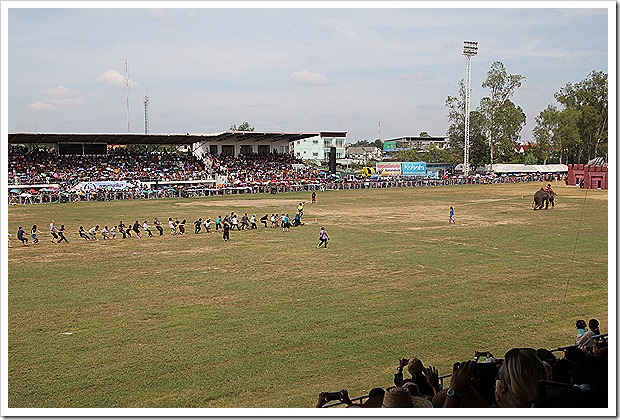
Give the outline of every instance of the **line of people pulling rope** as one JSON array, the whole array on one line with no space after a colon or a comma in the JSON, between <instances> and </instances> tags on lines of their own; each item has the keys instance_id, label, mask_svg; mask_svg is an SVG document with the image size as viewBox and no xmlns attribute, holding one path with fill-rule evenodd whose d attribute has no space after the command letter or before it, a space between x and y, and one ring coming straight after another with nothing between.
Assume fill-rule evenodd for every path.
<instances>
[{"instance_id":1,"label":"line of people pulling rope","mask_svg":"<svg viewBox=\"0 0 620 420\"><path fill-rule=\"evenodd\" d=\"M303 226L302 218L304 211L304 202L300 202L295 217L290 218L288 213L283 213L279 216L275 212L270 215L266 214L258 219L256 214L249 215L245 213L239 218L234 211L223 216L219 215L214 221L209 218L198 218L194 223L194 234L200 234L204 228L206 233L218 232L222 231L224 240L228 241L230 237L230 230L251 230L258 229L258 223L262 223L265 228L277 228L281 227L283 232L289 231L291 227ZM126 224L121 220L118 224L111 227L96 225L87 230L81 225L78 230L78 236L87 241L112 240L119 234L124 239L134 236L139 239L144 235L151 237L155 236L147 220L142 223L137 220L132 224ZM52 243L69 242L66 236L69 232L63 223L58 229L53 219L48 227ZM168 220L168 226L171 236L186 234L187 219L170 218ZM156 216L152 222L158 236L164 236L164 225ZM24 246L28 246L28 235L20 225L16 236ZM38 235L42 233L34 224L29 235L32 239L32 243L37 244L39 240ZM10 241L9 237L9 247L12 247Z\"/></svg>"}]
</instances>

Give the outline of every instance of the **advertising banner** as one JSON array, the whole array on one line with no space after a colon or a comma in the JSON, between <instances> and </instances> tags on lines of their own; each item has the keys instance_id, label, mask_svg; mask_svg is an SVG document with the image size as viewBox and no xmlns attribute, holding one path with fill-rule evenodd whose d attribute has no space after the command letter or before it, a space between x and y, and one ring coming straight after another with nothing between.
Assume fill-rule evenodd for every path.
<instances>
[{"instance_id":1,"label":"advertising banner","mask_svg":"<svg viewBox=\"0 0 620 420\"><path fill-rule=\"evenodd\" d=\"M427 169L426 162L402 162L402 176L422 176L426 175Z\"/></svg>"},{"instance_id":2,"label":"advertising banner","mask_svg":"<svg viewBox=\"0 0 620 420\"><path fill-rule=\"evenodd\" d=\"M377 175L382 176L400 176L402 172L401 163L399 162L378 162L376 169Z\"/></svg>"},{"instance_id":3,"label":"advertising banner","mask_svg":"<svg viewBox=\"0 0 620 420\"><path fill-rule=\"evenodd\" d=\"M126 188L132 188L135 186L129 182L125 181L94 181L90 182L81 182L72 188L73 191L88 191L104 189L119 190Z\"/></svg>"},{"instance_id":4,"label":"advertising banner","mask_svg":"<svg viewBox=\"0 0 620 420\"><path fill-rule=\"evenodd\" d=\"M385 141L383 144L383 150L392 150L396 149L396 141Z\"/></svg>"}]
</instances>

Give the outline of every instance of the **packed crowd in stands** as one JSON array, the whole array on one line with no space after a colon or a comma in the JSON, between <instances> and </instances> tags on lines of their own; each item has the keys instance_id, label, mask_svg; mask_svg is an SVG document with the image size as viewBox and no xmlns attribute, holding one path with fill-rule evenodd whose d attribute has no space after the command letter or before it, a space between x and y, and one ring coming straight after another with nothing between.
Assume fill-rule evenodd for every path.
<instances>
[{"instance_id":1,"label":"packed crowd in stands","mask_svg":"<svg viewBox=\"0 0 620 420\"><path fill-rule=\"evenodd\" d=\"M399 408L608 408L608 357L607 334L601 334L598 321L592 318L587 325L583 319L576 322L577 334L574 345L552 349L512 348L501 359L497 359L489 352L475 352L473 360L454 363L452 373L440 378L436 367L424 365L421 359L416 357L399 359L393 379L393 386L372 388L367 396L351 399L347 389L333 392L320 392L316 407ZM443 386L443 379L450 377L448 386ZM406 377L404 370L411 376Z\"/></svg>"},{"instance_id":2,"label":"packed crowd in stands","mask_svg":"<svg viewBox=\"0 0 620 420\"><path fill-rule=\"evenodd\" d=\"M206 179L210 177L211 171L206 169L205 163L191 153L180 153L160 152L142 153L129 151L125 148L118 148L111 150L105 155L61 155L52 150L36 150L28 151L25 147L11 145L9 149L8 176L9 184L47 184L56 183L61 185L65 188L70 188L79 182L88 181L124 180L141 181L160 180L164 181L179 180Z\"/></svg>"},{"instance_id":3,"label":"packed crowd in stands","mask_svg":"<svg viewBox=\"0 0 620 420\"><path fill-rule=\"evenodd\" d=\"M255 193L321 190L433 186L463 184L483 184L513 182L527 182L552 179L545 175L535 174L502 176L498 175L472 175L466 178L449 174L440 179L418 178L375 178L338 177L318 168L311 168L292 155L275 153L242 155L236 157L207 154L200 158L190 152L138 152L120 148L112 149L105 155L60 155L53 150L29 150L23 146L9 145L8 180L9 188L19 185L23 188L10 190L10 204L32 204L45 202L132 199L202 196L235 193ZM97 182L128 181L132 186L115 187L105 186L89 187L89 191L75 190L76 185L85 182ZM188 181L196 181L196 185L183 185ZM71 195L62 200L60 195Z\"/></svg>"}]
</instances>

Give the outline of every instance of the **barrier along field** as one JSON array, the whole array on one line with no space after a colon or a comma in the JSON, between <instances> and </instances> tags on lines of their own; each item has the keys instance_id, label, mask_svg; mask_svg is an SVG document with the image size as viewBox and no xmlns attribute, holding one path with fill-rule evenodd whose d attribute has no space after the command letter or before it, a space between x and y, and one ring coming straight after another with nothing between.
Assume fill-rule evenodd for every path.
<instances>
[{"instance_id":1,"label":"barrier along field","mask_svg":"<svg viewBox=\"0 0 620 420\"><path fill-rule=\"evenodd\" d=\"M502 355L512 347L552 348L574 342L576 319L599 318L604 333L608 324L608 192L554 184L557 195L554 209L532 211L533 193L546 183L506 184L318 192L316 203L310 203L310 193L295 193L132 201L68 203L9 207L8 216L12 247L8 251L8 355L9 407L314 407L319 392L347 388L352 397L366 394L371 388L391 386L398 358L416 356L442 374L449 373L453 362L472 358L476 350ZM231 241L223 241L221 232L194 234L194 221L229 214L294 214L301 201L305 201L303 225L284 233L280 227L230 232ZM156 236L109 240L87 241L77 235L78 226L115 225L121 220L126 224L147 220ZM20 225L28 232L34 223L42 232L39 244L22 247L15 235ZM51 243L47 227L52 220L67 227L69 243ZM167 218L187 219L186 234L170 236ZM325 226L330 238L328 249L317 249L319 229ZM165 225L163 237L152 227L155 216ZM454 207L456 224L448 224L450 205Z\"/></svg>"}]
</instances>

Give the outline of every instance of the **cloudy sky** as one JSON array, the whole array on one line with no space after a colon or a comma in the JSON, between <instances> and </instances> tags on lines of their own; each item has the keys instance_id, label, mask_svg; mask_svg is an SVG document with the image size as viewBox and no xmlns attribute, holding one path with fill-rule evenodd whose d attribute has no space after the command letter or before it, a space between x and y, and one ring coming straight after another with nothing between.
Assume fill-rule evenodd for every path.
<instances>
[{"instance_id":1,"label":"cloudy sky","mask_svg":"<svg viewBox=\"0 0 620 420\"><path fill-rule=\"evenodd\" d=\"M472 109L478 106L480 98L488 94L481 86L492 63L500 60L510 74L521 74L527 78L512 100L525 111L528 123L522 133L522 141L529 141L537 114L554 100L554 94L567 84L584 80L592 70L610 72L608 64L615 65L615 44L609 45L615 35L615 1L578 3L558 2L419 2L217 3L175 3L121 2L97 3L97 9L89 2L43 3L3 2L3 57L4 83L2 94L8 106L8 132L75 133L144 133L144 96L149 96L149 125L151 134L214 133L247 121L258 131L348 131L348 141L418 135L423 130L434 136L444 136L449 125L445 103L447 96L457 94L458 81L465 78L467 64L462 52L464 39L479 42L479 54L472 59ZM127 114L125 72L128 76L129 124Z\"/></svg>"}]
</instances>

